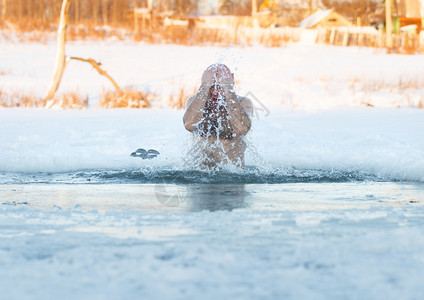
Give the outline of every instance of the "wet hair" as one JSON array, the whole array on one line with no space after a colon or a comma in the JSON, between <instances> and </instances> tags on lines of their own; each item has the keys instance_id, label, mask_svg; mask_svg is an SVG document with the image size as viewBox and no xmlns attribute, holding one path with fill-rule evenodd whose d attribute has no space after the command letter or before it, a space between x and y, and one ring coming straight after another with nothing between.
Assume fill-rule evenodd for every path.
<instances>
[{"instance_id":1,"label":"wet hair","mask_svg":"<svg viewBox=\"0 0 424 300\"><path fill-rule=\"evenodd\" d=\"M207 79L207 74L211 72L213 72L215 81L216 81L219 85L220 81L228 79L234 84L234 79L231 70L225 65L220 63L216 63L211 65L203 72L202 79L202 83L206 83Z\"/></svg>"}]
</instances>

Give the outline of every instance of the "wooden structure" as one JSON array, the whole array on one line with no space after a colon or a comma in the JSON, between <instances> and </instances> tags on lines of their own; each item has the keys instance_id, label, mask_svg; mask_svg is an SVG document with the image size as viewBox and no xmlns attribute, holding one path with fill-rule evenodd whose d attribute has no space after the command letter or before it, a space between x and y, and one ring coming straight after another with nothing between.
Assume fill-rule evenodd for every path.
<instances>
[{"instance_id":1,"label":"wooden structure","mask_svg":"<svg viewBox=\"0 0 424 300\"><path fill-rule=\"evenodd\" d=\"M424 27L423 25L424 21L424 5L423 0L394 0L394 7L395 17L399 17L399 27L402 27L410 25L417 25L417 32L421 31Z\"/></svg>"},{"instance_id":2,"label":"wooden structure","mask_svg":"<svg viewBox=\"0 0 424 300\"><path fill-rule=\"evenodd\" d=\"M163 4L162 0L149 0L143 1L143 6L137 6L137 1L133 0L133 10L129 12L128 17L133 18L134 22L134 29L135 33L145 30L149 30L157 28L159 26L164 25L164 20L173 16L175 16L175 12L167 9L169 8Z\"/></svg>"},{"instance_id":3,"label":"wooden structure","mask_svg":"<svg viewBox=\"0 0 424 300\"><path fill-rule=\"evenodd\" d=\"M307 17L298 24L298 27L313 29L316 28L320 28L343 27L350 27L354 25L344 17L333 10L329 9L327 10L319 10Z\"/></svg>"},{"instance_id":4,"label":"wooden structure","mask_svg":"<svg viewBox=\"0 0 424 300\"><path fill-rule=\"evenodd\" d=\"M139 20L141 19L141 27L143 30L147 26L152 27L153 2L152 0L148 0L147 2L147 6L145 7L137 7L136 0L133 0L133 12L132 10L134 21L134 30L137 34L139 32L140 28Z\"/></svg>"}]
</instances>

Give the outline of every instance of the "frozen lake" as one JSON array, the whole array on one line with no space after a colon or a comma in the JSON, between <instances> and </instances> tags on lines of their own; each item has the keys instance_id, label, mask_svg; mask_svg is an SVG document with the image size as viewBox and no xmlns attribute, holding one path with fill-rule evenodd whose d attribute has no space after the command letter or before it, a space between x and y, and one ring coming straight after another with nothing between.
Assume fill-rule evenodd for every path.
<instances>
[{"instance_id":1,"label":"frozen lake","mask_svg":"<svg viewBox=\"0 0 424 300\"><path fill-rule=\"evenodd\" d=\"M150 45L128 41L88 41L68 43L68 55L94 58L101 61L106 70L123 86L150 91L158 95L151 110L99 109L96 104L104 86L109 89L108 83L87 66L69 63L59 93L77 90L88 97L91 107L83 110L0 109L0 299L344 299L422 299L424 292L424 110L417 108L423 99L424 55L392 55L370 48L289 45L279 48L227 48ZM225 63L235 72L237 93L251 97L257 114L247 138L246 172L207 174L183 170L189 136L182 123L183 111L166 108L169 97L184 88L188 92L198 87L203 69L215 62ZM10 93L17 91L41 96L50 81L56 50L53 39L45 44L0 41L0 84L3 91ZM161 153L157 158L147 161L129 155L138 148L155 149Z\"/></svg>"},{"instance_id":2,"label":"frozen lake","mask_svg":"<svg viewBox=\"0 0 424 300\"><path fill-rule=\"evenodd\" d=\"M0 289L5 299L197 299L419 299L423 293L424 245L424 187L423 122L422 110L364 109L324 111L312 113L297 111L274 111L268 118L255 121L255 127L249 139L248 169L240 172L207 174L181 169L188 134L182 127L182 111L160 110L99 110L65 111L0 109L0 204ZM157 149L162 153L155 159L147 160L131 157L130 153L140 147Z\"/></svg>"},{"instance_id":3,"label":"frozen lake","mask_svg":"<svg viewBox=\"0 0 424 300\"><path fill-rule=\"evenodd\" d=\"M279 180L287 179L285 183L223 184L208 178L212 183L187 183L182 179L177 183L164 183L167 172L147 183L136 184L140 174L122 176L112 172L103 172L105 185L100 183L97 172L73 174L13 174L14 182L0 184L0 288L5 299L131 299L135 297L154 299L220 299L419 299L423 293L424 243L424 183L397 181L382 181L369 175L341 174L317 177L317 172L304 171L301 176L281 176ZM28 180L28 184L16 184L19 177ZM226 174L228 180L237 181L234 175Z\"/></svg>"},{"instance_id":4,"label":"frozen lake","mask_svg":"<svg viewBox=\"0 0 424 300\"><path fill-rule=\"evenodd\" d=\"M312 171L298 171L283 175L276 172L269 174L259 174L247 171L243 173L216 172L208 175L204 172L174 171L160 170L154 172L147 178L146 172L138 171L125 172L109 171L51 174L0 174L0 194L3 206L17 206L40 210L60 209L69 210L73 209L106 211L115 210L136 210L152 212L168 212L173 213L203 211L212 211L243 209L254 211L318 211L348 209L368 209L372 207L387 206L399 207L410 205L420 205L424 200L424 182L384 181L378 177L356 173Z\"/></svg>"}]
</instances>

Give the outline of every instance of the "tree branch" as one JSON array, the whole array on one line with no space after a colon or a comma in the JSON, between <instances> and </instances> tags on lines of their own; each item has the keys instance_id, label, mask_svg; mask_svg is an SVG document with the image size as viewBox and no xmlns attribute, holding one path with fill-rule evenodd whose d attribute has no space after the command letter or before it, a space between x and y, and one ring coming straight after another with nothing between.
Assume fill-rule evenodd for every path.
<instances>
[{"instance_id":1,"label":"tree branch","mask_svg":"<svg viewBox=\"0 0 424 300\"><path fill-rule=\"evenodd\" d=\"M114 86L119 96L120 94L121 96L122 91L119 87L117 83L115 81L107 72L100 67L101 63L100 62L96 62L94 59L90 58L87 59L78 57L69 57L70 60L74 59L75 60L86 62L90 63L98 72L100 74L108 78Z\"/></svg>"}]
</instances>

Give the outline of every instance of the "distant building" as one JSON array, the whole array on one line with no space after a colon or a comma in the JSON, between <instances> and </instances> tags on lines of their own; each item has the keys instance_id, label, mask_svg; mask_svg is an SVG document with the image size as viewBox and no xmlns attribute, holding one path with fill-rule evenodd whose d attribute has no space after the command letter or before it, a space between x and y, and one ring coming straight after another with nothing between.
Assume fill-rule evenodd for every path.
<instances>
[{"instance_id":1,"label":"distant building","mask_svg":"<svg viewBox=\"0 0 424 300\"><path fill-rule=\"evenodd\" d=\"M298 27L309 28L334 27L338 27L340 26L349 27L354 25L344 17L333 10L329 9L327 10L319 10L302 20L298 25Z\"/></svg>"},{"instance_id":2,"label":"distant building","mask_svg":"<svg viewBox=\"0 0 424 300\"><path fill-rule=\"evenodd\" d=\"M423 28L424 16L424 5L423 0L394 0L393 6L394 8L394 17L398 19L394 21L398 21L398 26L402 28L402 27L410 25L416 25L419 32Z\"/></svg>"},{"instance_id":3,"label":"distant building","mask_svg":"<svg viewBox=\"0 0 424 300\"><path fill-rule=\"evenodd\" d=\"M218 1L204 0L198 0L197 4L198 14L198 15L202 16L209 15L213 15L217 13L219 8L219 3Z\"/></svg>"},{"instance_id":4,"label":"distant building","mask_svg":"<svg viewBox=\"0 0 424 300\"><path fill-rule=\"evenodd\" d=\"M306 1L292 0L264 0L259 8L259 12L263 20L261 23L265 24L265 28L267 26L296 26L299 22L301 20L312 13L320 9L325 9L325 6L323 5L321 0L310 0ZM268 18L264 17L268 14ZM268 25L265 23L269 23Z\"/></svg>"},{"instance_id":5,"label":"distant building","mask_svg":"<svg viewBox=\"0 0 424 300\"><path fill-rule=\"evenodd\" d=\"M268 10L272 11L291 10L305 10L314 11L325 8L325 7L320 0L310 0L306 1L292 0L265 0L261 5L259 10L262 11Z\"/></svg>"}]
</instances>

